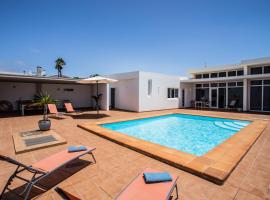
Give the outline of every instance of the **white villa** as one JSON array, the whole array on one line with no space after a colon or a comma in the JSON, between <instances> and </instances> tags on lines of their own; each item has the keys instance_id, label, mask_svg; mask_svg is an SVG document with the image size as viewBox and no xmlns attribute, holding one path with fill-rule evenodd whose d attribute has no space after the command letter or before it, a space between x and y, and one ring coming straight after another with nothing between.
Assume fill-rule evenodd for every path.
<instances>
[{"instance_id":1,"label":"white villa","mask_svg":"<svg viewBox=\"0 0 270 200\"><path fill-rule=\"evenodd\" d=\"M99 91L103 95L100 104L102 110L119 109L138 112L167 109L197 107L205 107L213 109L235 109L239 111L253 111L270 112L270 58L263 58L261 59L243 60L238 64L221 66L210 68L204 68L200 70L190 70L191 78L173 76L157 73L138 71L108 75L108 77L119 81L109 84L100 84ZM10 102L13 111L20 110L22 102L31 101L36 93L41 92L46 92L56 99L63 101L71 101L76 108L84 108L93 107L94 103L91 97L96 94L96 89L95 85L83 85L78 83L78 79L66 77L44 76L42 73L42 69L38 68L37 73L33 75L22 73L16 73L0 72L0 112L1 110L1 102Z\"/></svg>"}]
</instances>

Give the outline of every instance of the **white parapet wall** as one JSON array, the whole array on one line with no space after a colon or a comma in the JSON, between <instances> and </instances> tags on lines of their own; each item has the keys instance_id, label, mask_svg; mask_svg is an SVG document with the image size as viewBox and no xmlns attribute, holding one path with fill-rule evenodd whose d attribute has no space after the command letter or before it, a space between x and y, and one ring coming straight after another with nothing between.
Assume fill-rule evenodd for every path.
<instances>
[{"instance_id":1,"label":"white parapet wall","mask_svg":"<svg viewBox=\"0 0 270 200\"><path fill-rule=\"evenodd\" d=\"M179 108L180 96L179 85L180 87L180 77L161 74L160 73L146 72L140 71L139 74L139 112L157 110L170 109ZM168 97L168 90L169 88L174 89L179 94L172 96L174 97Z\"/></svg>"},{"instance_id":2,"label":"white parapet wall","mask_svg":"<svg viewBox=\"0 0 270 200\"><path fill-rule=\"evenodd\" d=\"M115 88L115 108L120 109L139 112L158 110L179 108L180 98L180 82L181 78L177 76L164 75L164 74L148 72L138 71L134 71L136 72L131 72L109 75L110 78L117 79L118 82L110 84L110 88ZM170 88L175 89L178 93L175 98L168 98L168 89Z\"/></svg>"},{"instance_id":3,"label":"white parapet wall","mask_svg":"<svg viewBox=\"0 0 270 200\"><path fill-rule=\"evenodd\" d=\"M137 71L133 72L122 73L110 75L108 77L118 80L117 82L113 83L110 84L110 88L114 88L115 90L115 108L125 110L134 111L138 112L139 110L139 73L140 72ZM109 100L111 101L110 97Z\"/></svg>"}]
</instances>

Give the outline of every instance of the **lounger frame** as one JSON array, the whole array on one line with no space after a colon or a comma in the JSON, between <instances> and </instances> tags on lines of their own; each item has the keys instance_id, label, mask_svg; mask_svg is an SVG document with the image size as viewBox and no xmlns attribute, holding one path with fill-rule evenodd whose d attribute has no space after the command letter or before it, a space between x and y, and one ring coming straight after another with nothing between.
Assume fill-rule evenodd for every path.
<instances>
[{"instance_id":1,"label":"lounger frame","mask_svg":"<svg viewBox=\"0 0 270 200\"><path fill-rule=\"evenodd\" d=\"M6 190L13 191L7 187L12 183L12 181L16 178L17 178L28 183L25 188L19 195L21 196L25 193L24 200L27 200L30 194L32 187L35 186L43 187L46 189L48 189L38 183L37 185L37 182L46 177L60 168L73 161L87 154L91 155L94 162L92 163L96 163L96 160L92 151L96 149L95 148L85 151L84 153L77 156L72 159L68 160L68 161L63 163L54 169L48 172L36 169L31 166L28 166L13 159L2 155L0 155L0 160L2 160L8 162L17 166L16 170L14 172L10 177L7 182L0 196L0 199L2 199ZM18 175L20 173L24 171L27 171L33 174L33 175L30 180L28 180Z\"/></svg>"},{"instance_id":2,"label":"lounger frame","mask_svg":"<svg viewBox=\"0 0 270 200\"><path fill-rule=\"evenodd\" d=\"M172 187L171 186L171 190L169 191L165 200L170 200L171 198L172 192L173 194L174 188L176 191L176 199L179 199L178 190L177 182L178 178L178 176L177 176ZM140 176L141 176L142 173L138 174L135 178L133 178L127 186L113 199L117 200L123 192L125 192L126 189Z\"/></svg>"}]
</instances>

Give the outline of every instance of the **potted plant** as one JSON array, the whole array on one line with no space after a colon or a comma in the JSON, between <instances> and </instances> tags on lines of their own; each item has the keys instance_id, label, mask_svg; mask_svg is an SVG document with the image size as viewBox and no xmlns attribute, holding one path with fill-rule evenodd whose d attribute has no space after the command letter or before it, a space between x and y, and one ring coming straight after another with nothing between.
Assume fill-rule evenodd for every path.
<instances>
[{"instance_id":1,"label":"potted plant","mask_svg":"<svg viewBox=\"0 0 270 200\"><path fill-rule=\"evenodd\" d=\"M57 102L57 100L52 99L49 94L44 94L40 93L42 94L36 95L35 101L34 99L36 105L43 107L43 119L38 121L39 128L41 131L45 131L50 130L51 125L51 121L48 118L48 110L47 105L53 103L53 104Z\"/></svg>"}]
</instances>

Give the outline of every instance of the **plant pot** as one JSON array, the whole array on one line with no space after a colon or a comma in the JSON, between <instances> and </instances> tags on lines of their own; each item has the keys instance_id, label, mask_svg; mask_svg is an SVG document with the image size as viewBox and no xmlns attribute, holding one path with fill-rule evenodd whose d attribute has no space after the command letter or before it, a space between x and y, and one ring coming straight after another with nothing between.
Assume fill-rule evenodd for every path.
<instances>
[{"instance_id":1,"label":"plant pot","mask_svg":"<svg viewBox=\"0 0 270 200\"><path fill-rule=\"evenodd\" d=\"M42 131L45 131L50 130L51 125L51 121L49 120L39 120L38 125L39 125L39 129Z\"/></svg>"}]
</instances>

